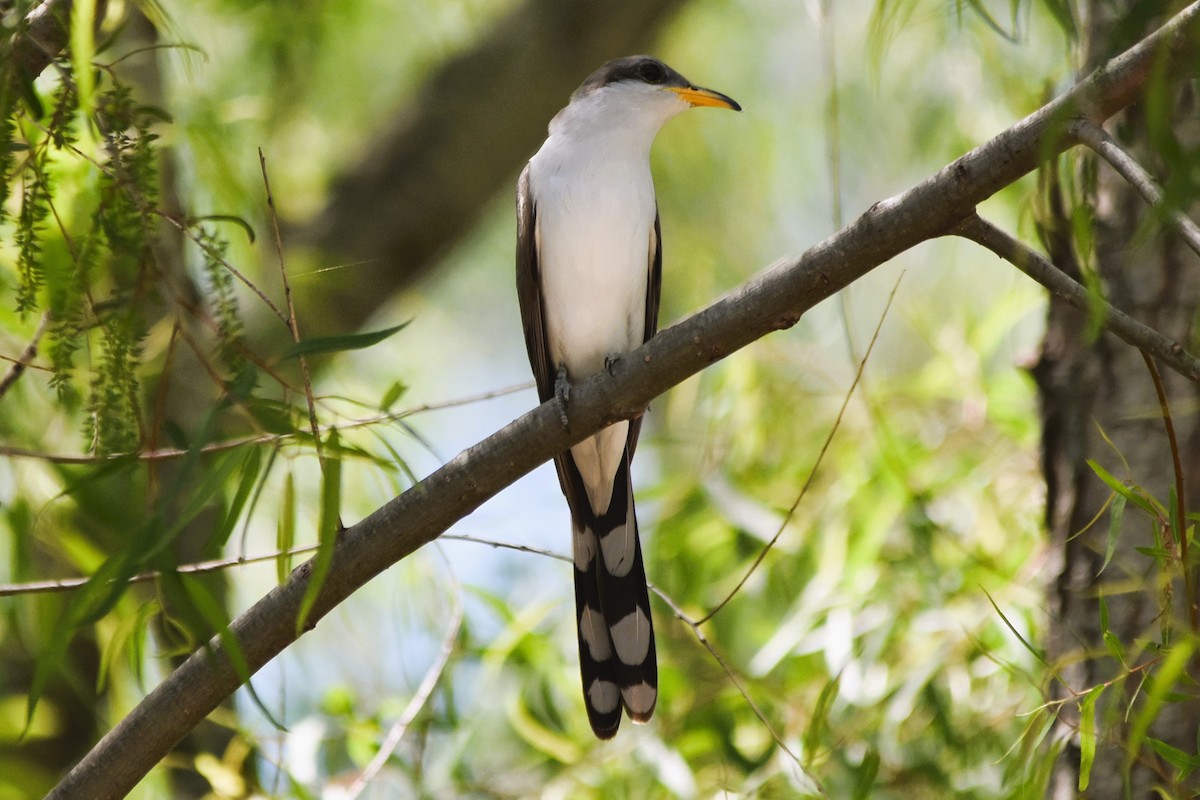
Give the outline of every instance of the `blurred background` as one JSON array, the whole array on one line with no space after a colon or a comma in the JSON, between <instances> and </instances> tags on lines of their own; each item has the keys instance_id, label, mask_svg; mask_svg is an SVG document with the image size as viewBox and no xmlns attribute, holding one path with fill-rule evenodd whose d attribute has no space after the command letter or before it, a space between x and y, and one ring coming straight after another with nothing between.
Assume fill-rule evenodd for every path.
<instances>
[{"instance_id":1,"label":"blurred background","mask_svg":"<svg viewBox=\"0 0 1200 800\"><path fill-rule=\"evenodd\" d=\"M211 255L216 251L282 309L281 254L291 281L301 336L330 337L408 325L377 345L311 357L318 423L340 428L341 519L354 523L454 455L536 405L513 286L514 180L572 90L603 60L642 51L658 55L694 82L736 97L745 113L690 112L660 133L652 157L664 238L663 326L698 310L779 259L797 254L1031 112L1074 79L1076 42L1045 4L763 0L656 0L559 4L542 0L259 2L161 0L156 5L100 4L98 85L128 84L153 139L161 208L148 249L168 287L141 308L133 440L142 451L177 449L178 458L100 460L131 449L95 427L114 410L94 395L112 355L91 331L65 373L33 368L0 399L0 539L12 557L0 562L2 583L85 575L120 556L115 575L266 554L316 541L322 481L286 325ZM388 570L273 662L139 787L134 797L344 797L415 696L424 702L363 797L794 797L1021 797L1042 778L1033 753L1048 730L1038 659L1023 643L1042 634L1044 484L1038 470L1036 390L1029 375L1046 317L1042 291L1015 270L967 242L932 241L888 263L783 331L730 356L653 403L634 471L649 580L693 621L719 606L777 534L760 567L698 635L656 599L661 698L653 722L602 744L591 736L579 695L570 570L567 508L547 464L456 525L451 534ZM0 799L39 796L222 618L235 616L274 586L290 565L274 559L200 578L180 576L83 603L67 592L0 597L0 650L9 666L0 688ZM42 240L48 264L71 250L69 233L94 219L95 164L66 152L50 160L61 196ZM1032 177L989 200L983 212L1003 227L1033 241ZM0 307L0 352L15 359L37 334L41 315ZM20 244L6 234L0 249L2 292L17 292ZM49 109L66 73L50 68L33 85ZM284 250L278 254L259 153L264 156ZM29 112L17 128L30 142L44 139ZM77 130L79 151L97 148L97 133ZM243 443L200 455L205 443ZM123 292L97 279L95 292Z\"/></svg>"}]
</instances>

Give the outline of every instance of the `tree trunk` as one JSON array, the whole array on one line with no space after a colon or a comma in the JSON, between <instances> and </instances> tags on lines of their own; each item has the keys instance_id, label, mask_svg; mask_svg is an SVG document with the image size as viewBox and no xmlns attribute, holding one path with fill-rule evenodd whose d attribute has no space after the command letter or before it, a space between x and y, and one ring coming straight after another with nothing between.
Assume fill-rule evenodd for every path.
<instances>
[{"instance_id":1,"label":"tree trunk","mask_svg":"<svg viewBox=\"0 0 1200 800\"><path fill-rule=\"evenodd\" d=\"M1052 297L1041 358L1034 371L1042 404L1043 456L1053 577L1048 593L1050 662L1059 678L1050 688L1059 698L1086 691L1111 681L1096 703L1097 747L1086 798L1156 798L1153 787L1166 787L1172 797L1194 797L1196 776L1180 780L1174 767L1144 743L1131 758L1126 746L1151 683L1142 683L1160 664L1144 672L1129 670L1159 658L1159 646L1173 643L1192 629L1190 602L1170 529L1128 504L1107 566L1112 510L1103 510L1112 493L1086 462L1092 458L1120 480L1142 487L1167 507L1177 476L1153 378L1140 352L1109 335L1094 336L1088 318ZM1081 268L1079 237L1072 234L1062 188L1049 178L1048 214L1042 221L1044 239L1053 261L1077 278L1091 270L1107 300L1140 321L1190 347L1194 345L1200 290L1200 259L1164 226L1132 187L1109 168L1089 157L1076 182L1085 190L1081 201L1095 212L1090 227L1095 256L1089 269ZM1164 369L1162 379L1176 432L1187 509L1196 509L1200 496L1200 416L1196 415L1197 386ZM1084 32L1087 71L1100 64L1125 42L1144 34L1162 20L1142 21L1128 31L1135 0L1091 3ZM1159 141L1152 141L1153 118L1144 101L1116 116L1107 127L1127 151L1162 181L1172 172ZM1049 794L1054 799L1077 797L1081 762L1080 696L1062 705L1057 732L1065 744L1054 771ZM1196 754L1200 702L1166 702L1147 735L1192 755ZM1163 88L1176 137L1200 139L1181 123L1196 118L1194 83ZM1106 643L1101 602L1107 606L1108 630L1124 648L1124 665ZM1177 555L1161 564L1135 548L1169 549ZM1184 140L1185 152L1196 146Z\"/></svg>"}]
</instances>

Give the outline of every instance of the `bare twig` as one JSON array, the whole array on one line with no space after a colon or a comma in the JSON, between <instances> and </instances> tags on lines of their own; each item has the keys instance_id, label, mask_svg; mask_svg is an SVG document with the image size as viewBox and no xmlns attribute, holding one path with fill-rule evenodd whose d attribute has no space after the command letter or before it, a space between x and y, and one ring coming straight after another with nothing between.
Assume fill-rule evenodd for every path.
<instances>
[{"instance_id":1,"label":"bare twig","mask_svg":"<svg viewBox=\"0 0 1200 800\"><path fill-rule=\"evenodd\" d=\"M1012 264L1073 307L1085 312L1092 308L1097 299L1085 287L1057 268L1046 258L1025 244L979 216L972 214L951 229L949 233L974 241ZM1193 382L1200 380L1200 359L1185 349L1181 344L1146 326L1106 302L1104 303L1103 324L1112 333L1133 346L1159 357L1174 370Z\"/></svg>"},{"instance_id":2,"label":"bare twig","mask_svg":"<svg viewBox=\"0 0 1200 800\"><path fill-rule=\"evenodd\" d=\"M811 780L818 785L814 777L808 774L798 756L790 749L744 686L741 679L708 639L700 628L707 617L697 621L692 620L672 598L655 585L649 584L650 589L670 607L675 616L689 627L699 642L718 663L756 716L769 733L774 741ZM823 789L820 793L825 796Z\"/></svg>"},{"instance_id":3,"label":"bare twig","mask_svg":"<svg viewBox=\"0 0 1200 800\"><path fill-rule=\"evenodd\" d=\"M1173 537L1177 537L1177 545L1185 586L1185 603L1192 632L1200 634L1200 615L1198 611L1193 580L1193 569L1189 559L1188 540L1188 526L1185 483L1180 447L1161 375L1153 359L1146 351L1141 350L1142 355L1156 392L1172 459L1175 484L1177 528L1167 525Z\"/></svg>"},{"instance_id":4,"label":"bare twig","mask_svg":"<svg viewBox=\"0 0 1200 800\"><path fill-rule=\"evenodd\" d=\"M0 381L0 398L6 393L24 373L37 354L39 341L48 326L50 318L49 312L45 312L42 316L37 327L24 351L13 363Z\"/></svg>"},{"instance_id":5,"label":"bare twig","mask_svg":"<svg viewBox=\"0 0 1200 800\"><path fill-rule=\"evenodd\" d=\"M1106 161L1119 174L1129 182L1152 208L1161 211L1164 201L1164 193L1152 176L1099 125L1091 120L1081 118L1073 121L1068 132L1076 140L1085 145ZM1163 221L1179 235L1194 252L1200 255L1200 228L1187 215L1180 211L1162 214Z\"/></svg>"},{"instance_id":6,"label":"bare twig","mask_svg":"<svg viewBox=\"0 0 1200 800\"><path fill-rule=\"evenodd\" d=\"M218 559L179 565L174 571L183 574L203 574L277 559L282 555L292 556L310 553L317 549L317 545L308 545L271 553L223 559ZM72 591L85 585L91 578L86 577L62 578L0 585L0 597L21 596ZM468 542L500 549L505 549L542 556L570 563L570 556L539 548L477 537L466 534L445 534L442 539ZM126 579L125 584L152 582L162 576L160 571L155 570L136 574Z\"/></svg>"},{"instance_id":7,"label":"bare twig","mask_svg":"<svg viewBox=\"0 0 1200 800\"><path fill-rule=\"evenodd\" d=\"M26 582L14 584L0 585L0 597L18 596L72 591L85 585L91 579L87 577L78 577ZM183 574L202 574L277 559L282 553L275 552L249 557L241 557L229 559L219 559L180 565L174 571ZM151 582L161 577L161 571L149 571L133 575L123 581L128 584ZM316 545L293 548L285 552L287 556L301 555L316 551Z\"/></svg>"},{"instance_id":8,"label":"bare twig","mask_svg":"<svg viewBox=\"0 0 1200 800\"><path fill-rule=\"evenodd\" d=\"M887 316L899 285L899 278L890 294L878 321L866 351L859 361L854 379L846 392L839 410L818 454L815 462L793 503L784 517L774 535L760 551L752 564L733 589L713 608L694 624L698 625L703 624L711 619L733 599L760 565L768 553L779 540L809 488L840 425L854 392L862 378L865 366L878 339L883 323Z\"/></svg>"},{"instance_id":9,"label":"bare twig","mask_svg":"<svg viewBox=\"0 0 1200 800\"><path fill-rule=\"evenodd\" d=\"M0 457L32 459L58 464L77 465L98 464L117 460L130 459L141 461L155 461L181 458L195 452L208 453L225 451L248 445L272 445L295 438L298 434L293 432L242 437L225 441L211 443L192 450L173 448L165 448L136 453L117 454L106 456L73 455L48 453L0 444ZM533 384L527 382L495 390L488 391L446 401L424 404L396 412L321 427L321 432L327 432L336 427L341 431L398 421L418 414L464 406L492 399L528 389Z\"/></svg>"},{"instance_id":10,"label":"bare twig","mask_svg":"<svg viewBox=\"0 0 1200 800\"><path fill-rule=\"evenodd\" d=\"M409 726L426 703L441 679L458 638L463 619L462 588L448 560L445 560L452 585L451 599L452 603L451 620L437 657L426 673L421 683L402 713L392 726L380 746L379 750L346 791L346 800L355 800L389 760L402 739Z\"/></svg>"},{"instance_id":11,"label":"bare twig","mask_svg":"<svg viewBox=\"0 0 1200 800\"><path fill-rule=\"evenodd\" d=\"M237 279L253 292L276 317L287 325L289 319L270 299L262 290L223 256L199 238L193 230L191 225L157 209L144 209L148 213L155 214L173 226L182 234L203 250L208 256L216 260Z\"/></svg>"},{"instance_id":12,"label":"bare twig","mask_svg":"<svg viewBox=\"0 0 1200 800\"><path fill-rule=\"evenodd\" d=\"M272 223L276 253L288 311L286 319L294 344L300 344L300 332L285 261L283 244L274 201L270 186L265 156L261 148L257 148L268 208ZM312 387L311 373L306 357L301 354L298 359L303 382L310 427L322 473L325 473L326 464Z\"/></svg>"}]
</instances>

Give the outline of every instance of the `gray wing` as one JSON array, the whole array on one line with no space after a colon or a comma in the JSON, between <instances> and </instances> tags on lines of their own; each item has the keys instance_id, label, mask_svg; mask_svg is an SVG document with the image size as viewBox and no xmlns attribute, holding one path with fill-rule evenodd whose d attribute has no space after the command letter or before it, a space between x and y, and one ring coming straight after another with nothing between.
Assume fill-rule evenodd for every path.
<instances>
[{"instance_id":1,"label":"gray wing","mask_svg":"<svg viewBox=\"0 0 1200 800\"><path fill-rule=\"evenodd\" d=\"M649 249L647 290L645 314L644 342L649 340L656 332L660 301L662 277L662 253L660 220L657 209L653 229L653 237ZM635 452L643 416L631 420L627 442L627 448L630 459Z\"/></svg>"},{"instance_id":2,"label":"gray wing","mask_svg":"<svg viewBox=\"0 0 1200 800\"><path fill-rule=\"evenodd\" d=\"M516 275L517 291L529 361L535 377L540 402L545 402L553 396L556 370L552 364L544 328L541 283L537 256L536 211L529 185L530 169L528 163L520 175L517 190L517 222Z\"/></svg>"}]
</instances>

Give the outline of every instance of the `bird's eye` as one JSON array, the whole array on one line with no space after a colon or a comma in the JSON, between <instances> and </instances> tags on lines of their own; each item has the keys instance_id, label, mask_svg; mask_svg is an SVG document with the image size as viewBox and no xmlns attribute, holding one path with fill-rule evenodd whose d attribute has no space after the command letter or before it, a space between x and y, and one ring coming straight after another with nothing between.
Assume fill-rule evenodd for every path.
<instances>
[{"instance_id":1,"label":"bird's eye","mask_svg":"<svg viewBox=\"0 0 1200 800\"><path fill-rule=\"evenodd\" d=\"M662 65L656 62L648 61L639 66L639 72L641 77L646 83L655 84L663 82L666 77L666 73Z\"/></svg>"}]
</instances>

